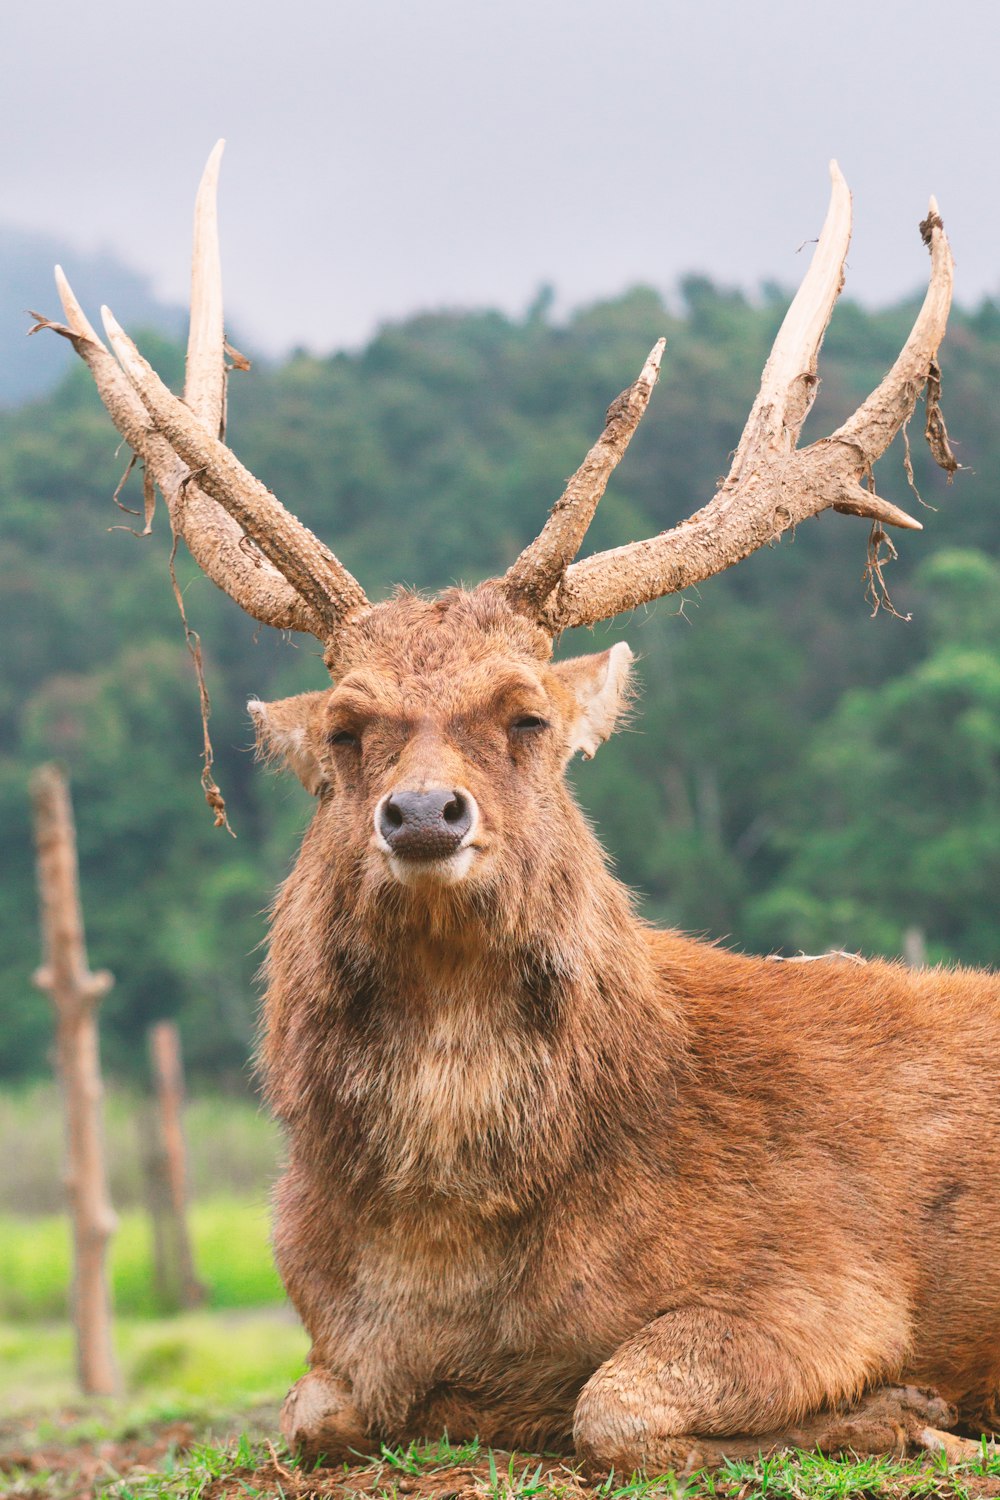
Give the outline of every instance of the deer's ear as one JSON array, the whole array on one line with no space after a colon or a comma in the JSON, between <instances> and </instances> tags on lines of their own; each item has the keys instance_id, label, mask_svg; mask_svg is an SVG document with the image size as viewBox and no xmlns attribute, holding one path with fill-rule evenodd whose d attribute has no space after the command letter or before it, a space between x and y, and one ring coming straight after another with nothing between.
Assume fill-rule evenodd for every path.
<instances>
[{"instance_id":1,"label":"deer's ear","mask_svg":"<svg viewBox=\"0 0 1000 1500\"><path fill-rule=\"evenodd\" d=\"M573 695L578 709L578 715L571 731L568 751L570 755L578 751L587 759L591 759L600 746L614 731L629 702L629 681L633 655L628 645L622 642L602 653L555 663L552 669Z\"/></svg>"},{"instance_id":2,"label":"deer's ear","mask_svg":"<svg viewBox=\"0 0 1000 1500\"><path fill-rule=\"evenodd\" d=\"M293 771L310 795L318 795L329 780L316 752L318 723L329 692L318 691L299 695L267 704L258 699L251 699L247 706L255 725L258 758L272 762L284 762Z\"/></svg>"}]
</instances>

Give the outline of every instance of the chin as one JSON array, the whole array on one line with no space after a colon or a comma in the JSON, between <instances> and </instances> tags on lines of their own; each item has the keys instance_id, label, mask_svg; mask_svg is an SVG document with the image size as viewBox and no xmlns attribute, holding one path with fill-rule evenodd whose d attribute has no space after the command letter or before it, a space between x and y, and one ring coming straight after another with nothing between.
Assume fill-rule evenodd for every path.
<instances>
[{"instance_id":1,"label":"chin","mask_svg":"<svg viewBox=\"0 0 1000 1500\"><path fill-rule=\"evenodd\" d=\"M475 864L479 863L480 851L471 846L467 846L446 857L422 860L404 859L389 853L386 862L392 877L400 884L409 888L429 890L437 888L456 886L466 880Z\"/></svg>"}]
</instances>

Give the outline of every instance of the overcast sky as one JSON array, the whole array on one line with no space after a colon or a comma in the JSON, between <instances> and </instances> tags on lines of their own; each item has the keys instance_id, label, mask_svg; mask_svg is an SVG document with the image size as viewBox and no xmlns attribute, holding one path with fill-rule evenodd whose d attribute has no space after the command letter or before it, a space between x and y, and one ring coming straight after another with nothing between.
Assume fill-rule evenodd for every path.
<instances>
[{"instance_id":1,"label":"overcast sky","mask_svg":"<svg viewBox=\"0 0 1000 1500\"><path fill-rule=\"evenodd\" d=\"M358 343L381 321L424 307L492 304L519 311L545 281L555 285L563 308L644 280L667 290L691 268L751 288L766 278L792 285L806 268L798 247L820 229L828 191L827 160L836 155L855 194L855 224L848 290L870 303L914 291L926 274L916 226L935 192L956 251L960 301L1000 291L998 200L1000 11L994 0L754 0L622 0L29 0L3 0L0 21L1 219L57 233L87 249L105 245L150 275L161 296L185 300L192 198L204 159L218 135L228 139L220 203L229 319L252 341L273 351L298 342L322 349ZM40 268L39 306L56 309L48 268Z\"/></svg>"}]
</instances>

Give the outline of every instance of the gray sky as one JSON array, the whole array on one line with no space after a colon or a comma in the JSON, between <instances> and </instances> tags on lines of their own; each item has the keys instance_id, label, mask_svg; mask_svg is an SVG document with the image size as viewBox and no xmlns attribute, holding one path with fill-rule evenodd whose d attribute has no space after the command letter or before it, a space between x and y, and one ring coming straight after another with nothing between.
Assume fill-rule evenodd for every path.
<instances>
[{"instance_id":1,"label":"gray sky","mask_svg":"<svg viewBox=\"0 0 1000 1500\"><path fill-rule=\"evenodd\" d=\"M820 227L827 198L827 159L836 155L855 194L855 233L847 288L867 303L912 292L926 274L916 226L935 192L957 253L960 301L1000 291L998 200L1000 11L993 0L755 0L624 0L135 0L3 0L0 20L1 219L63 235L85 248L106 245L151 276L161 296L186 298L191 203L203 161L219 134L228 138L220 203L229 318L250 340L275 350L298 341L319 348L356 344L381 321L423 307L490 304L520 310L545 280L555 284L563 307L645 280L667 289L690 268L751 287L764 278L794 284L806 267L796 248ZM39 277L42 308L56 307L47 268Z\"/></svg>"}]
</instances>

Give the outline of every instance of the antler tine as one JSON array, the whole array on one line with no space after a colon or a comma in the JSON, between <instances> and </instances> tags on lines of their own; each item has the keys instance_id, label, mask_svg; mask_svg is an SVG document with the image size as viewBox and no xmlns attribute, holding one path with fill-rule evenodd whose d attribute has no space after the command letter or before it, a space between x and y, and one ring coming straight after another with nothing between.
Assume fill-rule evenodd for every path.
<instances>
[{"instance_id":1,"label":"antler tine","mask_svg":"<svg viewBox=\"0 0 1000 1500\"><path fill-rule=\"evenodd\" d=\"M840 287L849 231L849 194L834 163L831 207L810 270L784 321L763 376L762 385L727 479L711 502L686 521L659 536L613 549L571 566L541 612L542 622L554 633L573 626L590 624L699 583L732 565L808 517L830 508L869 517L879 523L919 530L921 523L859 483L912 413L921 388L928 387L927 436L936 460L950 472L957 468L939 410L939 374L935 360L950 306L953 265L936 203L920 230L932 253L929 291L908 342L883 383L836 433L798 452L794 444L816 389L815 359Z\"/></svg>"},{"instance_id":2,"label":"antler tine","mask_svg":"<svg viewBox=\"0 0 1000 1500\"><path fill-rule=\"evenodd\" d=\"M201 489L226 510L311 608L322 624L322 639L331 639L343 625L370 608L362 587L327 548L254 477L225 445L209 434L185 404L169 391L118 324L108 308L101 309L106 333L120 364L159 433L188 466Z\"/></svg>"},{"instance_id":3,"label":"antler tine","mask_svg":"<svg viewBox=\"0 0 1000 1500\"><path fill-rule=\"evenodd\" d=\"M761 385L736 452L729 479L739 473L746 458L766 443L773 451L788 453L795 449L800 432L818 390L817 366L820 347L844 282L844 267L852 233L852 196L836 161L830 161L831 193L827 215L809 268L782 322L763 372Z\"/></svg>"},{"instance_id":4,"label":"antler tine","mask_svg":"<svg viewBox=\"0 0 1000 1500\"><path fill-rule=\"evenodd\" d=\"M636 381L616 398L607 411L604 430L566 486L538 537L523 551L504 577L501 584L511 603L523 612L536 615L577 553L613 471L619 463L647 407L659 373L665 340L661 338L651 351Z\"/></svg>"},{"instance_id":5,"label":"antler tine","mask_svg":"<svg viewBox=\"0 0 1000 1500\"><path fill-rule=\"evenodd\" d=\"M120 435L146 464L167 502L173 528L183 537L195 561L215 583L253 617L276 628L300 631L324 638L324 625L306 602L265 558L249 550L241 527L190 480L190 472L150 423L148 413L116 360L91 326L61 267L55 267L55 278L67 323L63 326L40 318L37 327L47 327L69 339L90 370L101 399Z\"/></svg>"},{"instance_id":6,"label":"antler tine","mask_svg":"<svg viewBox=\"0 0 1000 1500\"><path fill-rule=\"evenodd\" d=\"M225 377L224 321L217 211L218 180L225 141L220 139L209 156L197 193L194 220L190 312L184 400L210 433L219 437L224 435Z\"/></svg>"},{"instance_id":7,"label":"antler tine","mask_svg":"<svg viewBox=\"0 0 1000 1500\"><path fill-rule=\"evenodd\" d=\"M54 269L54 277L62 306L69 325L69 332L79 338L84 339L104 352L115 368L113 359L87 318L61 266L57 264Z\"/></svg>"},{"instance_id":8,"label":"antler tine","mask_svg":"<svg viewBox=\"0 0 1000 1500\"><path fill-rule=\"evenodd\" d=\"M930 377L935 379L937 351L944 337L953 293L954 261L935 197L931 197L927 217L920 226L922 235L931 252L931 272L927 292L906 344L888 374L858 410L831 437L831 442L840 441L858 446L869 466L882 455L913 410L918 395ZM947 437L944 433L943 453L932 443L935 459L950 473L959 467L947 446Z\"/></svg>"}]
</instances>

